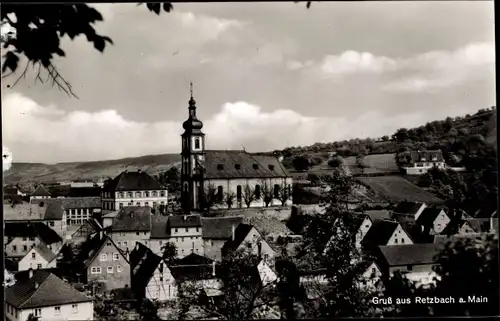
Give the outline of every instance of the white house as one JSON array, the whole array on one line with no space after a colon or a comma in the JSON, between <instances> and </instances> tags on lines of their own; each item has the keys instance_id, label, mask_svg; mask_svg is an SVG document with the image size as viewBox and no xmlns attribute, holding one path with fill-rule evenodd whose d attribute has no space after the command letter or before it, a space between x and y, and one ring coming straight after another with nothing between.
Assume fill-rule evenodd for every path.
<instances>
[{"instance_id":1,"label":"white house","mask_svg":"<svg viewBox=\"0 0 500 321\"><path fill-rule=\"evenodd\" d=\"M273 248L252 225L242 223L235 227L232 233L232 239L227 241L221 249L222 257L236 251L243 251L246 253L255 255L262 258L272 266L277 253Z\"/></svg>"},{"instance_id":2,"label":"white house","mask_svg":"<svg viewBox=\"0 0 500 321\"><path fill-rule=\"evenodd\" d=\"M23 258L31 249L40 244L43 244L53 252L57 254L63 245L63 240L59 234L58 234L48 226L40 222L31 223L24 222L5 224L6 226L4 233L4 244L5 256L11 258Z\"/></svg>"},{"instance_id":3,"label":"white house","mask_svg":"<svg viewBox=\"0 0 500 321\"><path fill-rule=\"evenodd\" d=\"M410 154L410 163L408 167L403 167L408 175L421 175L426 173L431 169L435 167L442 169L446 169L446 164L443 157L441 150L437 150L433 151L412 151Z\"/></svg>"},{"instance_id":4,"label":"white house","mask_svg":"<svg viewBox=\"0 0 500 321\"><path fill-rule=\"evenodd\" d=\"M427 206L425 203L421 202L416 202L404 201L399 203L393 211L394 216L403 215L412 216L416 221L420 215L424 210Z\"/></svg>"},{"instance_id":5,"label":"white house","mask_svg":"<svg viewBox=\"0 0 500 321\"><path fill-rule=\"evenodd\" d=\"M215 203L215 207L227 207L238 208L250 206L255 207L261 207L267 205L292 205L291 196L292 178L276 157L265 155L257 155L248 153L244 150L231 151L213 150L206 150L205 134L201 130L204 124L196 117L196 104L192 96L189 103L189 117L183 124L184 132L182 136L182 158L181 181L182 187L181 196L183 208L187 210L205 208L207 203Z\"/></svg>"},{"instance_id":6,"label":"white house","mask_svg":"<svg viewBox=\"0 0 500 321\"><path fill-rule=\"evenodd\" d=\"M18 263L18 271L23 271L31 269L42 269L55 268L57 264L56 258L57 258L56 254L49 249L45 244L40 243L30 250Z\"/></svg>"},{"instance_id":7,"label":"white house","mask_svg":"<svg viewBox=\"0 0 500 321\"><path fill-rule=\"evenodd\" d=\"M50 193L43 185L39 185L31 195L30 193L30 201L33 199L46 199L51 198L51 194Z\"/></svg>"},{"instance_id":8,"label":"white house","mask_svg":"<svg viewBox=\"0 0 500 321\"><path fill-rule=\"evenodd\" d=\"M5 290L5 316L7 321L23 321L27 320L30 314L38 318L39 321L48 321L93 320L93 299L76 290L69 284L49 272L42 270L34 271L30 270L29 279L20 281Z\"/></svg>"},{"instance_id":9,"label":"white house","mask_svg":"<svg viewBox=\"0 0 500 321\"><path fill-rule=\"evenodd\" d=\"M405 230L402 227L400 223L394 221L384 220L377 220L372 223L372 225L365 236L362 241L362 246L366 248L370 248L382 245L386 246L401 245L409 245L414 244L412 240Z\"/></svg>"},{"instance_id":10,"label":"white house","mask_svg":"<svg viewBox=\"0 0 500 321\"><path fill-rule=\"evenodd\" d=\"M418 217L415 222L424 228L424 230L428 230L430 234L438 234L442 233L447 226L451 220L450 218L442 208L432 207L426 207Z\"/></svg>"}]
</instances>

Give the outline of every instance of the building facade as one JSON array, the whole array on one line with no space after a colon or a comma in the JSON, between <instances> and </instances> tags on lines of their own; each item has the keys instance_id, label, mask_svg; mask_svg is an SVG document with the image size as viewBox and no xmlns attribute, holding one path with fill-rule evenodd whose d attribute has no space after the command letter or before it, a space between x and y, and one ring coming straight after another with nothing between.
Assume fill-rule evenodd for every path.
<instances>
[{"instance_id":1,"label":"building facade","mask_svg":"<svg viewBox=\"0 0 500 321\"><path fill-rule=\"evenodd\" d=\"M25 271L31 269L45 269L56 268L57 263L56 258L56 254L43 244L39 244L39 245L31 249L18 263L18 271Z\"/></svg>"}]
</instances>

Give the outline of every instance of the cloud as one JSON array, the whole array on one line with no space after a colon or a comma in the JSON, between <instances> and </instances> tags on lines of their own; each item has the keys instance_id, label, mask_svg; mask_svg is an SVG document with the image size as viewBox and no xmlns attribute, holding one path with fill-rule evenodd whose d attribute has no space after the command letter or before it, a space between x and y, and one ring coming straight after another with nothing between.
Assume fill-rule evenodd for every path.
<instances>
[{"instance_id":1,"label":"cloud","mask_svg":"<svg viewBox=\"0 0 500 321\"><path fill-rule=\"evenodd\" d=\"M13 159L10 151L7 147L3 146L2 158L3 162L3 170L4 172L9 170L11 168Z\"/></svg>"},{"instance_id":2,"label":"cloud","mask_svg":"<svg viewBox=\"0 0 500 321\"><path fill-rule=\"evenodd\" d=\"M4 112L4 120L3 135L5 144L10 146L18 161L42 162L83 161L114 159L151 154L176 153L180 151L180 135L182 131L182 120L160 120L150 123L133 121L125 118L114 110L103 110L95 112L77 111L68 112L53 106L44 107L27 97L15 93L6 96L3 102ZM208 149L241 149L243 145L249 151L267 151L286 147L360 137L376 137L391 133L401 126L415 126L423 123L425 113L416 112L394 117L384 117L376 112L368 112L355 119L309 117L288 109L281 109L266 113L259 107L245 101L224 104L218 112L209 119L203 119Z\"/></svg>"},{"instance_id":3,"label":"cloud","mask_svg":"<svg viewBox=\"0 0 500 321\"><path fill-rule=\"evenodd\" d=\"M320 68L326 74L334 74L367 73L379 73L388 70L393 69L396 63L394 60L386 57L377 57L370 53L366 52L359 53L355 51L350 50L344 52L340 55L329 55L324 58Z\"/></svg>"}]
</instances>

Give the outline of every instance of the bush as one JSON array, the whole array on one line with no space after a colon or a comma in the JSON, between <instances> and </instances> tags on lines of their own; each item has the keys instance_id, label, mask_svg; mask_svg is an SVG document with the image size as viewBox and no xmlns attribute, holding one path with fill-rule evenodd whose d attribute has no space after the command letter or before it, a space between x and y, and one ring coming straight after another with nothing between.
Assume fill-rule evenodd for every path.
<instances>
[{"instance_id":1,"label":"bush","mask_svg":"<svg viewBox=\"0 0 500 321\"><path fill-rule=\"evenodd\" d=\"M332 157L328 162L328 166L335 168L340 167L343 163L343 159L340 157Z\"/></svg>"}]
</instances>

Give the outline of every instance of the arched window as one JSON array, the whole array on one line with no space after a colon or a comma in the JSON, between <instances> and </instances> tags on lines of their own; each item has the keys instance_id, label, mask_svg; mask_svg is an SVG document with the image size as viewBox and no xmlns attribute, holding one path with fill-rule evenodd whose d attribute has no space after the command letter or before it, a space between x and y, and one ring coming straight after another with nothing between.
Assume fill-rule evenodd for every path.
<instances>
[{"instance_id":1,"label":"arched window","mask_svg":"<svg viewBox=\"0 0 500 321\"><path fill-rule=\"evenodd\" d=\"M200 149L200 138L196 137L198 138L195 138L195 149Z\"/></svg>"},{"instance_id":2,"label":"arched window","mask_svg":"<svg viewBox=\"0 0 500 321\"><path fill-rule=\"evenodd\" d=\"M242 197L242 189L241 185L238 185L237 188L237 200L240 201L241 201Z\"/></svg>"},{"instance_id":3,"label":"arched window","mask_svg":"<svg viewBox=\"0 0 500 321\"><path fill-rule=\"evenodd\" d=\"M261 195L261 187L260 185L256 185L255 188L255 197L256 199L260 199Z\"/></svg>"},{"instance_id":4,"label":"arched window","mask_svg":"<svg viewBox=\"0 0 500 321\"><path fill-rule=\"evenodd\" d=\"M274 198L279 198L279 196L280 186L277 184L275 184L274 187Z\"/></svg>"},{"instance_id":5,"label":"arched window","mask_svg":"<svg viewBox=\"0 0 500 321\"><path fill-rule=\"evenodd\" d=\"M217 189L217 198L219 202L222 202L223 198L223 186L218 186Z\"/></svg>"}]
</instances>

